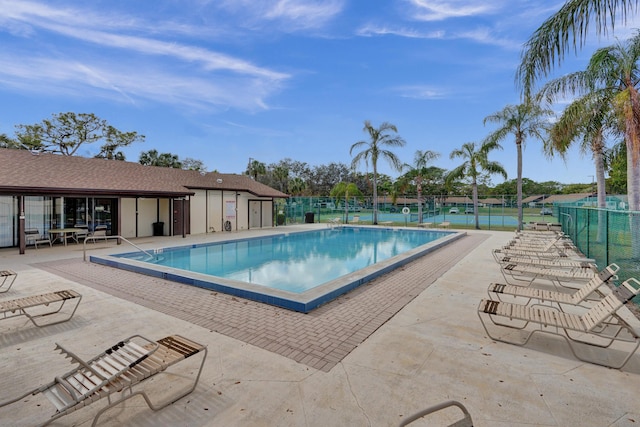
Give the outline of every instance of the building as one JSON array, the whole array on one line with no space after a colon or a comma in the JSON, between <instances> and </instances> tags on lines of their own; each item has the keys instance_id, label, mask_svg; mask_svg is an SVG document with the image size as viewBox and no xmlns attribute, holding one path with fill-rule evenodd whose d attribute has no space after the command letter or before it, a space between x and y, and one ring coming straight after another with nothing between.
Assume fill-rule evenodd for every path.
<instances>
[{"instance_id":1,"label":"building","mask_svg":"<svg viewBox=\"0 0 640 427\"><path fill-rule=\"evenodd\" d=\"M243 175L200 172L169 168L146 166L137 163L43 153L34 153L27 150L0 149L0 247L24 246L24 229L36 229L43 234L66 228L86 228L89 232L99 226L106 227L108 235L118 235L126 238L159 235L183 235L271 227L274 223L275 200L289 196Z\"/></svg>"}]
</instances>

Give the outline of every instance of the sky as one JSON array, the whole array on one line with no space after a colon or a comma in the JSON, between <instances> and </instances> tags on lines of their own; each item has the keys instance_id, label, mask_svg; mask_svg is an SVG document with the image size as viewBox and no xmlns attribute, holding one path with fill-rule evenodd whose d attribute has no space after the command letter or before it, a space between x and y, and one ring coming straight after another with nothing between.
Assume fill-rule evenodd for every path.
<instances>
[{"instance_id":1,"label":"sky","mask_svg":"<svg viewBox=\"0 0 640 427\"><path fill-rule=\"evenodd\" d=\"M17 124L35 124L62 112L93 113L122 131L136 131L147 139L124 149L127 161L138 161L141 152L153 149L203 161L208 171L243 174L251 158L270 165L286 158L316 166L336 162L351 164L350 147L356 142L369 139L363 128L366 119L376 127L385 121L394 124L407 145L393 149L402 162L412 164L416 150L430 150L441 154L431 165L451 170L463 161L450 158L450 153L467 142L481 142L496 126L482 123L485 117L521 100L514 78L524 43L544 20L557 11L564 2L543 0L233 0L46 0L0 0L0 132L13 138ZM592 183L594 168L591 156L572 149L566 160L545 158L540 141L530 140L525 143L523 176L538 182ZM562 74L584 68L593 50L629 36L639 26L629 22L607 38L592 36L576 56L572 53L555 73ZM516 149L512 136L503 141L503 150L491 152L490 159L501 163L512 180L516 178ZM394 178L400 175L381 159L378 171ZM99 148L89 145L78 154L93 157ZM501 176L492 177L493 185L505 181ZM372 171L361 163L358 172Z\"/></svg>"}]
</instances>

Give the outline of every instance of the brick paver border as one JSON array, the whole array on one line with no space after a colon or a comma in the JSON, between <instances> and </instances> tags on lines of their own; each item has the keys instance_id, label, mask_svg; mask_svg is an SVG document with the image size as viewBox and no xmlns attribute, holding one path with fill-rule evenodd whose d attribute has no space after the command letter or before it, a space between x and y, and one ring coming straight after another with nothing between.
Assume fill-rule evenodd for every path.
<instances>
[{"instance_id":1,"label":"brick paver border","mask_svg":"<svg viewBox=\"0 0 640 427\"><path fill-rule=\"evenodd\" d=\"M289 358L327 373L357 346L461 259L489 236L481 234L470 234L370 282L306 314L199 288L74 259L35 264L34 266L65 278L169 315L176 317Z\"/></svg>"}]
</instances>

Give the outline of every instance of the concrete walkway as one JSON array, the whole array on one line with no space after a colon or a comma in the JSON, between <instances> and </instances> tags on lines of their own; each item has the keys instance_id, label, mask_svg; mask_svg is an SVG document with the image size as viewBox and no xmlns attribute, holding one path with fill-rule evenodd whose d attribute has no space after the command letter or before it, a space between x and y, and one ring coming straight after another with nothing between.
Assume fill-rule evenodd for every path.
<instances>
[{"instance_id":1,"label":"concrete walkway","mask_svg":"<svg viewBox=\"0 0 640 427\"><path fill-rule=\"evenodd\" d=\"M460 244L413 262L309 314L304 315L181 285L151 282L146 278L82 263L82 245L31 250L19 256L16 249L0 250L0 269L11 268L20 274L13 288L0 298L9 299L66 288L79 291L84 297L72 321L44 328L35 328L23 318L0 322L0 402L48 382L71 367L54 349L56 342L88 359L121 339L137 333L152 339L178 333L208 346L209 353L200 383L193 393L159 412L152 412L139 396L103 414L100 425L175 426L393 426L415 411L449 399L460 400L470 411L477 426L632 426L640 422L640 414L634 397L640 395L640 355L636 355L622 371L576 361L564 343L544 336L524 348L492 341L486 335L476 313L479 300L485 297L488 283L503 280L490 251L513 237L511 232L470 231ZM28 426L43 422L53 413L47 403L30 398L0 410L1 425ZM145 249L223 239L227 234L201 236L136 239L135 243ZM187 363L172 374L173 381L151 381L160 394L172 391L195 367ZM51 425L89 425L100 404L65 417ZM129 251L127 246L99 242L91 247L91 253L113 253ZM369 319L365 324L347 325L350 310L354 318ZM242 237L283 231L276 229L242 233ZM372 305L361 314L354 311L368 302ZM249 325L269 328L246 333ZM286 338L298 354L288 352ZM333 330L342 332L338 345ZM380 310L374 316L366 317L369 310ZM175 309L189 303L190 309Z\"/></svg>"}]
</instances>

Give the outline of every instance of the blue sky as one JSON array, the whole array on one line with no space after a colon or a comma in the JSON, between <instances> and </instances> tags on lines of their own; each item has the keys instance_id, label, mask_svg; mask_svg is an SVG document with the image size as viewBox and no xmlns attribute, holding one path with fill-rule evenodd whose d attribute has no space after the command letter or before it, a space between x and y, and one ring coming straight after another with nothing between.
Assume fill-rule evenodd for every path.
<instances>
[{"instance_id":1,"label":"blue sky","mask_svg":"<svg viewBox=\"0 0 640 427\"><path fill-rule=\"evenodd\" d=\"M95 0L90 2L71 0L28 1L0 0L0 132L13 137L16 124L33 124L60 112L94 113L121 130L142 133L147 139L124 150L128 161L137 161L141 152L153 149L202 160L208 169L228 173L243 173L251 157L267 164L288 158L314 165L351 161L350 145L368 137L362 130L365 119L377 126L384 120L395 124L408 145L395 151L404 163L412 163L415 150L434 150L442 155L432 165L452 170L461 160L449 160L449 153L466 142L482 140L494 127L482 125L484 117L520 100L513 80L523 44L546 18L559 9L562 1L496 0L391 0L387 1L307 0ZM537 181L555 180L564 183L590 183L594 172L591 157L572 150L566 162L544 158L540 142L533 140L525 144L524 176ZM560 73L583 68L592 50L616 40L593 37L577 57L570 55ZM502 163L511 179L516 179L516 150L511 138L491 158ZM629 22L627 27L617 27L616 37L626 38L634 24ZM379 170L394 177L399 175L382 162ZM81 155L92 156L96 151L85 150ZM494 185L504 180L496 175Z\"/></svg>"}]
</instances>

